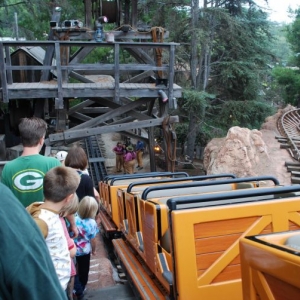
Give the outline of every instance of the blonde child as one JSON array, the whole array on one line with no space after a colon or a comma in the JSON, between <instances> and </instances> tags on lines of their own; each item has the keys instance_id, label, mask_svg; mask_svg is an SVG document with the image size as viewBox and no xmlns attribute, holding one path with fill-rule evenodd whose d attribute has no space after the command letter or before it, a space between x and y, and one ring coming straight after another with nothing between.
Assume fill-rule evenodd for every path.
<instances>
[{"instance_id":1,"label":"blonde child","mask_svg":"<svg viewBox=\"0 0 300 300\"><path fill-rule=\"evenodd\" d=\"M77 248L76 253L77 273L75 277L75 292L78 299L83 299L83 294L86 285L88 281L88 277L90 265L90 258L91 252L94 256L96 253L96 242L95 238L99 230L95 218L97 213L98 207L98 203L94 197L86 196L80 201L79 205L78 212L75 217L75 220L78 231L78 237L74 240Z\"/></svg>"}]
</instances>

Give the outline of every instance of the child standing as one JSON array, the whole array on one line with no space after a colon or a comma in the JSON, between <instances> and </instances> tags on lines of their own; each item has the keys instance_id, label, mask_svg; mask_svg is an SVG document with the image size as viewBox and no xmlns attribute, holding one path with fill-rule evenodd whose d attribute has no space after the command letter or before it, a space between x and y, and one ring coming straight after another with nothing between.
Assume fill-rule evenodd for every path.
<instances>
[{"instance_id":1,"label":"child standing","mask_svg":"<svg viewBox=\"0 0 300 300\"><path fill-rule=\"evenodd\" d=\"M71 271L71 260L66 238L64 232L63 226L60 220L59 211L71 202L74 196L76 196L76 190L80 182L80 178L76 171L70 168L62 167L55 167L47 172L44 178L43 186L45 199L44 202L36 202L30 205L27 209L38 225L44 237L57 274L62 287L65 291L69 282Z\"/></svg>"},{"instance_id":2,"label":"child standing","mask_svg":"<svg viewBox=\"0 0 300 300\"><path fill-rule=\"evenodd\" d=\"M85 196L80 202L79 205L78 212L75 218L76 225L78 229L78 237L74 240L77 248L76 255L77 270L77 274L75 277L75 292L78 299L83 299L83 294L86 285L88 281L88 276L90 265L90 258L91 252L94 256L96 253L96 241L95 239L96 235L99 231L95 219L97 212L98 208L98 204L95 198L89 196Z\"/></svg>"}]
</instances>

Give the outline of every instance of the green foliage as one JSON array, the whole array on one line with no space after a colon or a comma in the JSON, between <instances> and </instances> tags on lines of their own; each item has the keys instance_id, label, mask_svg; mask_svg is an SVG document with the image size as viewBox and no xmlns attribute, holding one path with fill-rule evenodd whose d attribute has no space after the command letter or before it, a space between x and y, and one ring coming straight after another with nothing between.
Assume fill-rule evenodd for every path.
<instances>
[{"instance_id":1,"label":"green foliage","mask_svg":"<svg viewBox=\"0 0 300 300\"><path fill-rule=\"evenodd\" d=\"M59 1L59 3L52 1L30 0L19 1L5 0L0 3L0 20L5 20L5 22L1 22L0 32L0 36L16 37L15 13L17 13L18 23L18 29L19 37L25 38L29 40L46 40L45 34L48 34L50 28L49 23L51 19L53 9L56 5L62 7L61 21L68 19L77 19L84 20L84 6L81 0L72 0L72 2L65 0Z\"/></svg>"},{"instance_id":2,"label":"green foliage","mask_svg":"<svg viewBox=\"0 0 300 300\"><path fill-rule=\"evenodd\" d=\"M287 40L287 25L278 24L274 23L271 23L270 30L270 32L274 38L272 41L272 46L273 44L271 51L274 56L274 58L271 62L279 65L283 65L284 66L288 64L292 55L292 52L291 47Z\"/></svg>"},{"instance_id":3,"label":"green foliage","mask_svg":"<svg viewBox=\"0 0 300 300\"><path fill-rule=\"evenodd\" d=\"M295 11L297 13L296 17L294 21L291 25L287 26L287 39L291 46L292 51L295 53L295 57L294 62L295 60L296 65L300 67L300 38L299 40L300 32L300 9L299 9Z\"/></svg>"},{"instance_id":4,"label":"green foliage","mask_svg":"<svg viewBox=\"0 0 300 300\"><path fill-rule=\"evenodd\" d=\"M206 145L212 138L217 137L219 132L219 136L223 136L225 132L218 130L213 130L216 128L213 128L204 123L198 125L198 132L196 138L196 144L202 145ZM183 146L187 140L187 138L189 134L188 127L189 129L189 125L187 122L181 123L183 122L179 123L176 123L175 128L177 139L177 141L179 145Z\"/></svg>"},{"instance_id":5,"label":"green foliage","mask_svg":"<svg viewBox=\"0 0 300 300\"><path fill-rule=\"evenodd\" d=\"M208 99L213 99L216 97L213 95L203 91L200 91L190 90L187 89L183 91L182 101L182 105L181 106L184 110L188 111L192 111L196 112L199 117L204 116L206 108L207 108L208 104Z\"/></svg>"},{"instance_id":6,"label":"green foliage","mask_svg":"<svg viewBox=\"0 0 300 300\"><path fill-rule=\"evenodd\" d=\"M290 104L294 106L297 106L300 98L300 74L299 69L295 69L278 67L273 70L273 75L277 83L282 87L283 93L283 97L286 104Z\"/></svg>"},{"instance_id":7,"label":"green foliage","mask_svg":"<svg viewBox=\"0 0 300 300\"><path fill-rule=\"evenodd\" d=\"M265 118L275 113L275 108L265 102L255 101L227 101L220 105L216 106L212 108L210 112L211 118L215 127L222 128L227 131L230 127L235 126L245 127L251 129L259 129L264 122Z\"/></svg>"}]
</instances>

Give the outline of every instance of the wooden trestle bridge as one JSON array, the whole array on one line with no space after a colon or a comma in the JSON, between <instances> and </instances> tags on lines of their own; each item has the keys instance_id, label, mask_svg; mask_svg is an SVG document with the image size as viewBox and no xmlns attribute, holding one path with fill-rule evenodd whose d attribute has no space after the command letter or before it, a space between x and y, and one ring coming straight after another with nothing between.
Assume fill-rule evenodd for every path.
<instances>
[{"instance_id":1,"label":"wooden trestle bridge","mask_svg":"<svg viewBox=\"0 0 300 300\"><path fill-rule=\"evenodd\" d=\"M126 33L114 32L120 39L113 42L79 41L72 40L72 33L69 41L57 39L50 41L6 41L0 42L0 70L1 82L0 101L7 104L12 128L19 118L31 115L35 115L49 121L54 126L45 143L49 146L56 146L66 144L92 136L110 132L120 132L126 136L143 139L152 150L154 144L153 127L162 125L167 120L167 125L172 132L172 124L178 121L178 116L168 116L168 110L176 105L176 98L181 97L181 87L174 83L175 48L179 45L175 43L166 43L148 42L149 36L142 34L137 41L134 33L129 33L126 40ZM97 53L98 48L109 49L109 58L106 62L102 58L96 63L84 63L91 53ZM34 55L28 58L28 53L33 53L36 48L42 54L39 60ZM150 169L155 170L154 154L150 154ZM139 131L142 127L148 130L148 137L141 137ZM70 107L70 101L76 99L78 103L74 106ZM123 63L124 51L129 62ZM158 64L156 57L157 52L161 54ZM70 119L75 120L75 125L71 127Z\"/></svg>"}]
</instances>

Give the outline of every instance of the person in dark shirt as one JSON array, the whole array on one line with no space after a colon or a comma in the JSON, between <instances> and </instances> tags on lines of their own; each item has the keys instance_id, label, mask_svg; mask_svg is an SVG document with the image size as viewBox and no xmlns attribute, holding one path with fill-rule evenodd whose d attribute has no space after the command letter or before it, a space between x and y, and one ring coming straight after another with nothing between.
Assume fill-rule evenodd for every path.
<instances>
[{"instance_id":1,"label":"person in dark shirt","mask_svg":"<svg viewBox=\"0 0 300 300\"><path fill-rule=\"evenodd\" d=\"M73 146L68 152L68 154L65 160L65 165L66 167L70 167L76 169L81 178L80 183L76 191L79 201L80 202L83 197L88 196L94 197L94 188L92 180L89 175L83 173L83 171L87 168L88 164L88 161L87 156L83 148L79 146Z\"/></svg>"},{"instance_id":2,"label":"person in dark shirt","mask_svg":"<svg viewBox=\"0 0 300 300\"><path fill-rule=\"evenodd\" d=\"M0 209L0 221L1 219L0 234L2 239L0 249L0 299L11 300L27 299L34 300L54 300L67 300L67 296L63 290L56 274L52 260L41 232L34 221L19 201L6 186L0 183L1 202Z\"/></svg>"},{"instance_id":3,"label":"person in dark shirt","mask_svg":"<svg viewBox=\"0 0 300 300\"><path fill-rule=\"evenodd\" d=\"M144 149L145 145L144 147L144 142L140 140L138 140L136 145L136 149L134 150L136 150L137 160L137 165L138 163L137 167L139 170L143 169L143 157Z\"/></svg>"}]
</instances>

